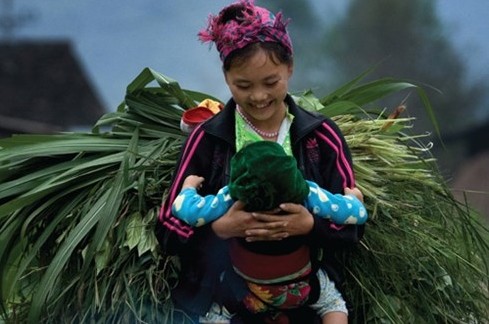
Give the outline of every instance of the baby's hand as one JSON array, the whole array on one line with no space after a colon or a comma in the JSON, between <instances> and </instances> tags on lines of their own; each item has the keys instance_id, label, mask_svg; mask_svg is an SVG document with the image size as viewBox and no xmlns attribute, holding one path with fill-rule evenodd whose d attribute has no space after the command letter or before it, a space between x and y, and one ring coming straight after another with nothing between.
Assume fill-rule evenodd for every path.
<instances>
[{"instance_id":1,"label":"baby's hand","mask_svg":"<svg viewBox=\"0 0 489 324\"><path fill-rule=\"evenodd\" d=\"M346 187L344 190L345 195L352 195L356 197L362 202L364 202L364 200L362 192L356 187L355 187L352 189Z\"/></svg>"},{"instance_id":2,"label":"baby's hand","mask_svg":"<svg viewBox=\"0 0 489 324\"><path fill-rule=\"evenodd\" d=\"M205 179L202 177L194 175L190 175L185 178L185 179L182 186L182 189L190 187L197 189L199 189L202 185L202 184Z\"/></svg>"}]
</instances>

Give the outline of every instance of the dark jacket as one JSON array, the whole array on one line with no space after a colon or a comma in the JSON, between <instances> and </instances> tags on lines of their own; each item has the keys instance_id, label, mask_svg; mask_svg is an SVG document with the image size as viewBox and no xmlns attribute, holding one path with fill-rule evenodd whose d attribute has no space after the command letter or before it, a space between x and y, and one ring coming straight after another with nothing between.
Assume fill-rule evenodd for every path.
<instances>
[{"instance_id":1,"label":"dark jacket","mask_svg":"<svg viewBox=\"0 0 489 324\"><path fill-rule=\"evenodd\" d=\"M179 284L173 293L174 300L186 310L201 314L207 311L212 301L219 300L221 292L217 289L222 285L222 272L231 268L225 242L216 236L209 225L193 228L183 223L171 214L171 206L186 176L193 174L205 177L205 181L199 193L203 195L214 194L222 187L228 183L230 160L236 151L235 128L235 102L230 100L221 112L195 129L189 136L182 149L172 183L165 201L162 206L156 228L157 238L166 253L179 255L182 265ZM311 180L333 193L342 193L344 187L354 187L355 183L350 153L343 136L335 123L324 116L309 112L297 106L291 97L287 95L286 102L294 118L290 131L292 150L305 179ZM315 252L322 248L323 262L329 276L338 283L341 281L341 267L334 264L334 253L342 249L350 247L361 239L363 232L363 226L349 225L338 228L333 226L330 221L315 216L314 226L307 240Z\"/></svg>"}]
</instances>

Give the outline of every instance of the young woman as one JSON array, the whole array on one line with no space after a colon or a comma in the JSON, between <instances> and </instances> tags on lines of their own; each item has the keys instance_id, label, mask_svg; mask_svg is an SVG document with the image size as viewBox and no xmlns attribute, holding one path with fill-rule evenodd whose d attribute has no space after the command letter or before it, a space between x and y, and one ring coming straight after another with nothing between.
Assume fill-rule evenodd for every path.
<instances>
[{"instance_id":1,"label":"young woman","mask_svg":"<svg viewBox=\"0 0 489 324\"><path fill-rule=\"evenodd\" d=\"M223 62L224 77L232 96L223 110L214 117L194 129L184 145L169 192L162 206L157 227L157 236L165 252L179 255L181 262L179 281L171 296L176 306L192 318L205 320L206 314L224 319L228 311L235 315L232 320L253 323L280 321L310 323L318 317L306 306L282 312L278 318L273 314L259 316L246 311L242 301L250 293L244 281L234 274L226 244L228 238L242 238L249 242L271 242L290 237L305 237L310 249L313 278L323 277L312 291L307 304L316 304L321 290L341 287L341 266L335 263L333 254L358 242L363 234L363 225L336 226L329 220L314 216L300 203L284 203L281 208L286 215L247 212L239 200L221 217L203 226L193 228L172 215L172 205L188 175L196 174L206 179L200 190L202 195L215 194L229 182L231 157L248 142L265 140L277 142L294 157L305 179L310 180L332 193L343 193L345 188L355 188L355 182L349 150L339 129L330 119L308 112L297 106L288 92L288 83L293 71L293 54L291 42L280 13L275 16L265 9L254 5L253 1L240 1L225 8L216 16L210 16L208 28L200 33L201 40L214 42ZM340 304L337 309L321 314L323 322L347 323L347 308Z\"/></svg>"}]
</instances>

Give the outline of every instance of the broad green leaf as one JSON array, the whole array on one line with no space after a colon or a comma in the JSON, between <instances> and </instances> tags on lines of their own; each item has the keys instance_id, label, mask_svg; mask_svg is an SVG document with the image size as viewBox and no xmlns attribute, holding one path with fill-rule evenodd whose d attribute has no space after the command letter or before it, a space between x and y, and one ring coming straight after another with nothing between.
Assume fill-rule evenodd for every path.
<instances>
[{"instance_id":1,"label":"broad green leaf","mask_svg":"<svg viewBox=\"0 0 489 324\"><path fill-rule=\"evenodd\" d=\"M108 233L115 222L116 217L119 215L120 207L124 193L127 187L129 180L128 168L131 168L134 164L134 155L137 154L137 146L138 132L135 132L133 137L130 142L124 155L119 171L115 177L113 186L110 188L106 203L102 207L101 213L102 217L98 221L96 232L92 237L85 259L85 263L81 272L86 272L90 265L94 256L101 248L106 239Z\"/></svg>"},{"instance_id":2,"label":"broad green leaf","mask_svg":"<svg viewBox=\"0 0 489 324\"><path fill-rule=\"evenodd\" d=\"M129 216L129 221L125 230L126 235L126 239L124 243L124 246L126 246L131 250L135 248L139 243L141 239L141 233L143 228L143 224L141 219L141 215L138 213L134 213Z\"/></svg>"},{"instance_id":3,"label":"broad green leaf","mask_svg":"<svg viewBox=\"0 0 489 324\"><path fill-rule=\"evenodd\" d=\"M100 219L104 216L102 213L107 200L111 193L108 191L95 203L91 209L80 221L62 244L47 269L40 282L36 292L33 296L28 318L28 323L37 323L39 320L45 303L49 296L53 293L53 289L57 286L56 281L59 275L63 270L67 262L74 250L78 245L95 226Z\"/></svg>"}]
</instances>

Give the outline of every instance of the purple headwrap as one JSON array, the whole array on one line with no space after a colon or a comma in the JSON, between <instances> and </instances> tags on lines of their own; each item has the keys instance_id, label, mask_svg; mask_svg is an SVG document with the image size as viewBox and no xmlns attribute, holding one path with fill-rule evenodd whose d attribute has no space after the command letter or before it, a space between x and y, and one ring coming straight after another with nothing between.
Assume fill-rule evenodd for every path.
<instances>
[{"instance_id":1,"label":"purple headwrap","mask_svg":"<svg viewBox=\"0 0 489 324\"><path fill-rule=\"evenodd\" d=\"M223 8L217 16L210 15L207 28L198 33L199 39L203 42L214 42L220 54L222 62L233 51L244 47L249 44L259 42L275 42L283 45L288 52L292 55L292 44L286 29L287 21L282 21L282 15L280 12L275 16L269 10L254 5L254 0L240 0L224 8ZM225 14L233 11L233 8L242 11L243 16L238 18L239 22L233 19L223 22Z\"/></svg>"}]
</instances>

